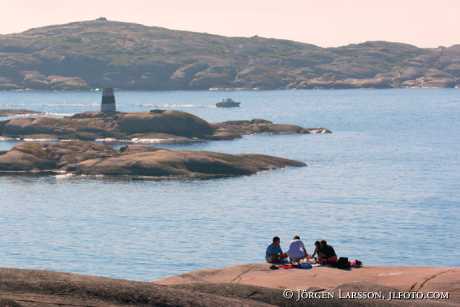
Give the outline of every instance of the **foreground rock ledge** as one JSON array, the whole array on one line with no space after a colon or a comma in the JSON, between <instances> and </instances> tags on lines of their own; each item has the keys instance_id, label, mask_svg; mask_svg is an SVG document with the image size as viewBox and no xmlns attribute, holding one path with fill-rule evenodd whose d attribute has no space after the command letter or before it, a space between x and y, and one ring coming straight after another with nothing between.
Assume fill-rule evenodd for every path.
<instances>
[{"instance_id":1,"label":"foreground rock ledge","mask_svg":"<svg viewBox=\"0 0 460 307\"><path fill-rule=\"evenodd\" d=\"M272 271L264 270L259 266L249 265L217 270L198 271L190 273L186 284L182 278L179 283L160 281L155 283L139 282L73 274L31 270L0 268L0 307L33 306L230 306L328 306L332 307L361 306L458 306L459 302L458 290L460 268L427 268L393 267L367 268L348 272L338 271L342 274L349 274L347 278L340 277L333 269L323 268L314 271L296 270ZM380 291L385 292L397 290L436 291L449 291L451 299L440 301L395 301L331 299L290 300L283 297L283 288L321 290L318 286L310 286L320 279L326 280L330 275L328 283L332 288L326 289L337 295L338 291ZM266 287L254 285L263 273L267 275L265 280L271 282ZM370 278L373 273L377 278ZM349 283L341 284L345 280Z\"/></svg>"},{"instance_id":2,"label":"foreground rock ledge","mask_svg":"<svg viewBox=\"0 0 460 307\"><path fill-rule=\"evenodd\" d=\"M286 299L283 299L282 293L283 289L308 289L312 291L326 291L334 294L335 298L304 301L300 303L291 301L292 306L433 306L460 306L460 268L438 267L365 267L348 271L325 267L320 267L309 270L291 269L270 270L268 264L249 264L217 269L202 270L153 281L157 284L171 286L176 288L209 293L230 297L248 297L267 303L284 306L290 306ZM438 291L449 292L449 299L437 300L410 300L406 301L354 300L336 299L339 289L343 293L354 291L380 291L386 295L391 291L416 291L426 293L432 291Z\"/></svg>"},{"instance_id":3,"label":"foreground rock ledge","mask_svg":"<svg viewBox=\"0 0 460 307\"><path fill-rule=\"evenodd\" d=\"M207 306L211 307L224 305L229 306L267 306L266 304L244 299L235 299L199 292L195 292L167 287L144 282L138 282L72 274L41 271L0 268L0 307L34 306Z\"/></svg>"},{"instance_id":4,"label":"foreground rock ledge","mask_svg":"<svg viewBox=\"0 0 460 307\"><path fill-rule=\"evenodd\" d=\"M69 117L60 117L33 116L26 118L14 118L0 122L0 136L12 138L25 139L73 139L93 141L97 140L110 142L157 143L184 143L209 140L229 140L239 138L244 135L260 133L279 134L287 134L332 133L326 128L304 128L295 125L277 124L261 119L225 122L212 124L194 115L185 112L175 111L153 110L149 112L137 113L115 113L111 114L95 113L82 113Z\"/></svg>"},{"instance_id":5,"label":"foreground rock ledge","mask_svg":"<svg viewBox=\"0 0 460 307\"><path fill-rule=\"evenodd\" d=\"M306 165L302 162L270 156L253 154L233 155L213 152L193 151L177 151L154 148L138 145L127 146L118 151L107 145L81 141L69 141L56 143L39 143L27 142L18 144L10 150L5 152L0 152L0 174L49 174L70 173L80 175L99 175L159 179L204 179L250 175L262 171L276 169L290 166L299 167Z\"/></svg>"}]
</instances>

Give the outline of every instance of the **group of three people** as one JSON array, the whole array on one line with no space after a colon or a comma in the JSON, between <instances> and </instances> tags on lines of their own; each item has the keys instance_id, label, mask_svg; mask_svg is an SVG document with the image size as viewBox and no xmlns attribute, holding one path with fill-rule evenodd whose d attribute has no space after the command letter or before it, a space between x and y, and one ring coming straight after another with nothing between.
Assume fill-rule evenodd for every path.
<instances>
[{"instance_id":1,"label":"group of three people","mask_svg":"<svg viewBox=\"0 0 460 307\"><path fill-rule=\"evenodd\" d=\"M289 262L294 263L298 263L302 261L306 261L326 265L335 265L337 262L337 256L333 247L324 240L314 242L315 248L314 253L310 256L307 251L304 244L297 234L290 243L287 251L285 254L283 251L280 244L281 242L279 237L274 237L272 243L267 247L266 254L266 262L273 264L285 264Z\"/></svg>"}]
</instances>

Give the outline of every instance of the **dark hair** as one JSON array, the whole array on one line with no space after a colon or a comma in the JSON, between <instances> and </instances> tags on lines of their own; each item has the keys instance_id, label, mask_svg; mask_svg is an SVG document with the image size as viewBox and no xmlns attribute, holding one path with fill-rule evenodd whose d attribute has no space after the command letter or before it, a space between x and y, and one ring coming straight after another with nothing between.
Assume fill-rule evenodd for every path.
<instances>
[{"instance_id":1,"label":"dark hair","mask_svg":"<svg viewBox=\"0 0 460 307\"><path fill-rule=\"evenodd\" d=\"M273 242L278 241L280 241L280 238L277 236L273 237L273 241L272 239Z\"/></svg>"},{"instance_id":2,"label":"dark hair","mask_svg":"<svg viewBox=\"0 0 460 307\"><path fill-rule=\"evenodd\" d=\"M320 244L320 242L319 241L315 241L314 245L317 246L321 245Z\"/></svg>"},{"instance_id":3,"label":"dark hair","mask_svg":"<svg viewBox=\"0 0 460 307\"><path fill-rule=\"evenodd\" d=\"M323 245L326 245L327 243L327 241L325 240L321 240L321 242L319 242Z\"/></svg>"},{"instance_id":4,"label":"dark hair","mask_svg":"<svg viewBox=\"0 0 460 307\"><path fill-rule=\"evenodd\" d=\"M296 235L292 238L295 240L300 240L300 236L298 235Z\"/></svg>"}]
</instances>

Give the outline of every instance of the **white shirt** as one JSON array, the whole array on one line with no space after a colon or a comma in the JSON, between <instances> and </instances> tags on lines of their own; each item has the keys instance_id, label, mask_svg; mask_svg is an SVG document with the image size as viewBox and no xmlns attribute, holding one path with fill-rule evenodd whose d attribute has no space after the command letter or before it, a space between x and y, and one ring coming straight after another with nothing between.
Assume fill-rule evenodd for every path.
<instances>
[{"instance_id":1,"label":"white shirt","mask_svg":"<svg viewBox=\"0 0 460 307\"><path fill-rule=\"evenodd\" d=\"M290 259L300 259L305 257L306 251L306 250L302 241L300 240L292 240L289 245L289 249L288 249L287 253Z\"/></svg>"}]
</instances>

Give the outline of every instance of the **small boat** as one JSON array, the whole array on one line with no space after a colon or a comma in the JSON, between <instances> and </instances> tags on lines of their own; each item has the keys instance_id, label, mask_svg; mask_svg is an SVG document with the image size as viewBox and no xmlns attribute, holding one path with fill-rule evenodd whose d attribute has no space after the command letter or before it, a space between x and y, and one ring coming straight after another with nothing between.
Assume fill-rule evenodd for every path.
<instances>
[{"instance_id":1,"label":"small boat","mask_svg":"<svg viewBox=\"0 0 460 307\"><path fill-rule=\"evenodd\" d=\"M232 98L226 98L228 99L224 99L220 102L216 103L216 107L225 108L241 107L240 106L240 102L237 102L231 99Z\"/></svg>"}]
</instances>

